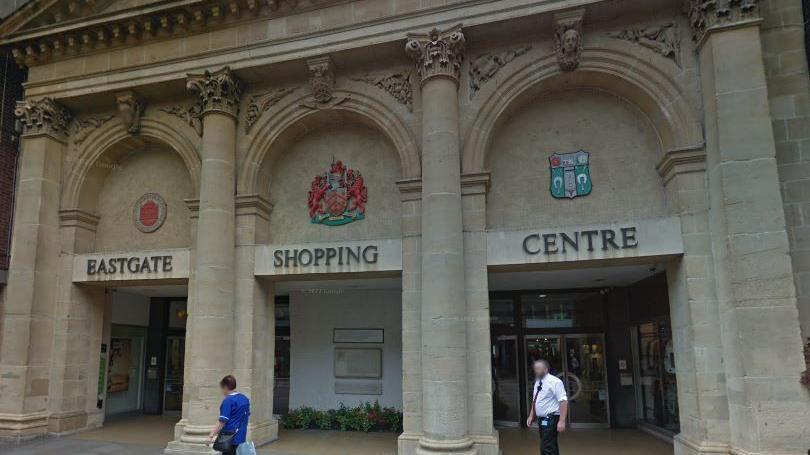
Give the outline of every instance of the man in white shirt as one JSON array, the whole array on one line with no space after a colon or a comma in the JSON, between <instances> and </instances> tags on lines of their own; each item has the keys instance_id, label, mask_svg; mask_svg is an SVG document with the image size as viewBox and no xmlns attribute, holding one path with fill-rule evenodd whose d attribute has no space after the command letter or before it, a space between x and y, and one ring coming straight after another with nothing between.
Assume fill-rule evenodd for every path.
<instances>
[{"instance_id":1,"label":"man in white shirt","mask_svg":"<svg viewBox=\"0 0 810 455\"><path fill-rule=\"evenodd\" d=\"M533 389L533 400L527 423L530 428L536 419L538 420L541 442L541 455L559 455L558 434L566 431L566 422L568 410L568 400L564 384L560 379L550 373L550 364L545 360L540 359L534 362L533 366L536 379Z\"/></svg>"}]
</instances>

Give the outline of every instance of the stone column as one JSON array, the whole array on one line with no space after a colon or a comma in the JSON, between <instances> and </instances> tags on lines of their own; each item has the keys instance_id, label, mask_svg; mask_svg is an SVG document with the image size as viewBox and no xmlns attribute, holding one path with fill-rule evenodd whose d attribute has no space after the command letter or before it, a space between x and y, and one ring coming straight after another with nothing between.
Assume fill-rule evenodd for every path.
<instances>
[{"instance_id":1,"label":"stone column","mask_svg":"<svg viewBox=\"0 0 810 455\"><path fill-rule=\"evenodd\" d=\"M399 436L398 453L403 454L414 454L422 431L422 379L421 356L422 352L421 321L421 234L422 223L421 179L406 179L398 182L402 205L401 225L402 229L402 344L403 398L403 433Z\"/></svg>"},{"instance_id":2,"label":"stone column","mask_svg":"<svg viewBox=\"0 0 810 455\"><path fill-rule=\"evenodd\" d=\"M759 29L759 10L754 0L716 2L694 1L690 13L699 51L707 146L707 163L711 213L709 218L720 319L720 329L729 406L730 452L748 454L804 453L810 445L810 434L805 430L810 417L810 395L800 387L799 379L804 366L794 283L784 214L775 157L775 143L771 121Z\"/></svg>"},{"instance_id":3,"label":"stone column","mask_svg":"<svg viewBox=\"0 0 810 455\"><path fill-rule=\"evenodd\" d=\"M680 433L675 436L675 454L727 453L729 436L728 407L721 339L719 332L719 312L715 289L714 266L709 228L709 198L705 166L706 154L702 144L692 148L668 151L657 167L666 187L667 195L673 208L680 215L684 252L683 259L667 264L667 278L678 385L678 399L680 418Z\"/></svg>"},{"instance_id":4,"label":"stone column","mask_svg":"<svg viewBox=\"0 0 810 455\"><path fill-rule=\"evenodd\" d=\"M465 273L465 291L467 307L467 375L469 379L468 392L469 432L474 442L478 454L499 455L499 441L494 426L492 387L492 357L491 348L486 226L486 195L489 189L490 177L489 172L463 174L461 181L463 216Z\"/></svg>"},{"instance_id":5,"label":"stone column","mask_svg":"<svg viewBox=\"0 0 810 455\"><path fill-rule=\"evenodd\" d=\"M218 382L224 375L233 373L234 338L235 192L235 163L237 118L241 86L227 67L216 72L189 76L187 86L199 94L203 125L199 212L196 233L194 275L191 285L195 288L190 294L186 341L184 394L188 400L185 404L182 435L178 441L170 442L166 449L166 454L181 454L216 453L204 445L208 433L216 421L221 397Z\"/></svg>"},{"instance_id":6,"label":"stone column","mask_svg":"<svg viewBox=\"0 0 810 455\"><path fill-rule=\"evenodd\" d=\"M468 436L466 311L460 170L458 92L460 69L465 49L465 39L462 30L458 27L442 32L435 30L425 35L410 35L405 49L417 62L421 78L422 112L422 274L431 278L421 282L422 394L422 433L417 450L418 454L446 453L475 454L472 441Z\"/></svg>"},{"instance_id":7,"label":"stone column","mask_svg":"<svg viewBox=\"0 0 810 455\"><path fill-rule=\"evenodd\" d=\"M275 314L273 284L257 280L254 274L255 266L255 245L268 243L269 222L272 205L258 194L236 196L236 276L234 326L234 374L237 380L239 390L251 399L251 417L247 435L257 446L278 439L278 424L273 417L273 399L275 343Z\"/></svg>"},{"instance_id":8,"label":"stone column","mask_svg":"<svg viewBox=\"0 0 810 455\"><path fill-rule=\"evenodd\" d=\"M70 113L50 98L19 102L16 112L22 127L21 155L16 195L10 269L0 308L1 325L0 344L0 438L20 439L42 435L48 431L48 407L56 299L55 284L58 278L59 250L59 220L60 180Z\"/></svg>"}]
</instances>

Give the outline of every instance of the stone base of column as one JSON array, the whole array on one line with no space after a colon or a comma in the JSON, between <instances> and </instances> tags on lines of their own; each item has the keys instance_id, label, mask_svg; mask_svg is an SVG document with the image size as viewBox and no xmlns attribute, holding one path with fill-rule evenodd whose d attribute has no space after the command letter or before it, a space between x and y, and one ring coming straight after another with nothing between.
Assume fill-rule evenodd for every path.
<instances>
[{"instance_id":1,"label":"stone base of column","mask_svg":"<svg viewBox=\"0 0 810 455\"><path fill-rule=\"evenodd\" d=\"M674 455L689 455L712 454L717 454L728 455L732 453L728 445L723 443L718 443L707 441L696 442L680 434L673 437L674 451Z\"/></svg>"},{"instance_id":2,"label":"stone base of column","mask_svg":"<svg viewBox=\"0 0 810 455\"><path fill-rule=\"evenodd\" d=\"M402 433L398 438L398 455L414 455L416 451L419 444L419 439L421 438L421 434L413 433Z\"/></svg>"},{"instance_id":3,"label":"stone base of column","mask_svg":"<svg viewBox=\"0 0 810 455\"><path fill-rule=\"evenodd\" d=\"M209 455L217 455L219 452L213 450L210 446L206 446L207 437L213 425L199 426L188 425L184 418L176 425L175 430L176 440L169 442L164 451L165 455L198 455L202 454Z\"/></svg>"},{"instance_id":4,"label":"stone base of column","mask_svg":"<svg viewBox=\"0 0 810 455\"><path fill-rule=\"evenodd\" d=\"M446 440L438 441L422 437L419 441L416 451L416 455L477 455L474 445L473 440L469 438L465 438L456 440Z\"/></svg>"},{"instance_id":5,"label":"stone base of column","mask_svg":"<svg viewBox=\"0 0 810 455\"><path fill-rule=\"evenodd\" d=\"M47 435L48 431L48 413L31 413L29 414L0 414L0 440L12 442L18 442L31 439L38 437Z\"/></svg>"},{"instance_id":6,"label":"stone base of column","mask_svg":"<svg viewBox=\"0 0 810 455\"><path fill-rule=\"evenodd\" d=\"M86 429L88 425L88 414L84 411L76 411L70 412L54 413L50 414L48 422L49 433L60 436L71 434L83 429Z\"/></svg>"},{"instance_id":7,"label":"stone base of column","mask_svg":"<svg viewBox=\"0 0 810 455\"><path fill-rule=\"evenodd\" d=\"M274 419L266 422L260 422L255 424L251 423L248 428L248 440L252 441L256 447L272 442L278 439L278 434L279 428L278 421Z\"/></svg>"},{"instance_id":8,"label":"stone base of column","mask_svg":"<svg viewBox=\"0 0 810 455\"><path fill-rule=\"evenodd\" d=\"M500 455L499 439L497 431L492 435L476 435L470 436L473 440L476 454L481 455Z\"/></svg>"}]
</instances>

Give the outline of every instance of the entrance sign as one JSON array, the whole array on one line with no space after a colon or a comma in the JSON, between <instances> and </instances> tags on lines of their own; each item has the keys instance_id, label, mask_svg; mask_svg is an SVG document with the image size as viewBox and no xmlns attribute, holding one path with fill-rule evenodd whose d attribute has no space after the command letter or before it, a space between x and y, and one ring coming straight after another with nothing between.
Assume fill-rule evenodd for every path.
<instances>
[{"instance_id":1,"label":"entrance sign","mask_svg":"<svg viewBox=\"0 0 810 455\"><path fill-rule=\"evenodd\" d=\"M142 280L167 279L187 279L189 275L189 249L169 249L125 252L80 254L74 257L73 282L137 281Z\"/></svg>"},{"instance_id":2,"label":"entrance sign","mask_svg":"<svg viewBox=\"0 0 810 455\"><path fill-rule=\"evenodd\" d=\"M550 189L552 196L559 199L566 198L572 199L578 196L584 196L590 194L592 187L592 183L589 171L589 153L582 150L573 153L561 154L554 154L549 157L550 169Z\"/></svg>"},{"instance_id":3,"label":"entrance sign","mask_svg":"<svg viewBox=\"0 0 810 455\"><path fill-rule=\"evenodd\" d=\"M261 276L289 275L331 273L346 273L400 271L402 267L402 239L381 239L364 241L347 241L331 243L315 243L284 245L260 245L255 248L255 274Z\"/></svg>"},{"instance_id":4,"label":"entrance sign","mask_svg":"<svg viewBox=\"0 0 810 455\"><path fill-rule=\"evenodd\" d=\"M157 193L146 193L136 202L133 208L133 223L139 231L146 233L152 233L159 229L163 224L166 218L167 212L167 206L165 200Z\"/></svg>"},{"instance_id":5,"label":"entrance sign","mask_svg":"<svg viewBox=\"0 0 810 455\"><path fill-rule=\"evenodd\" d=\"M610 224L579 226L572 226L544 229L512 231L501 230L488 232L488 265L493 266L544 263L557 263L614 259L675 256L684 254L679 217L667 217Z\"/></svg>"}]
</instances>

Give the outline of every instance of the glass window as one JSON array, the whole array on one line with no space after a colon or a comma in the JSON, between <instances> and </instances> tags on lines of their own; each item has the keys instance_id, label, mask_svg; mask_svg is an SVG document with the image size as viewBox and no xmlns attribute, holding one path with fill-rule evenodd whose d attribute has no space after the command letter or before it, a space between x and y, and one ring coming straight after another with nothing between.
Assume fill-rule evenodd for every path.
<instances>
[{"instance_id":1,"label":"glass window","mask_svg":"<svg viewBox=\"0 0 810 455\"><path fill-rule=\"evenodd\" d=\"M515 326L514 303L512 299L504 299L490 298L490 312L491 324L496 325L500 325Z\"/></svg>"},{"instance_id":2,"label":"glass window","mask_svg":"<svg viewBox=\"0 0 810 455\"><path fill-rule=\"evenodd\" d=\"M642 420L650 424L675 432L679 432L679 412L677 400L677 391L671 330L668 324L650 323L638 325L639 381L640 393L642 404Z\"/></svg>"},{"instance_id":3,"label":"glass window","mask_svg":"<svg viewBox=\"0 0 810 455\"><path fill-rule=\"evenodd\" d=\"M525 294L521 296L522 314L525 328L530 329L590 327L601 327L604 322L604 313L601 295L598 291L590 291L586 292L554 293L539 293Z\"/></svg>"}]
</instances>

